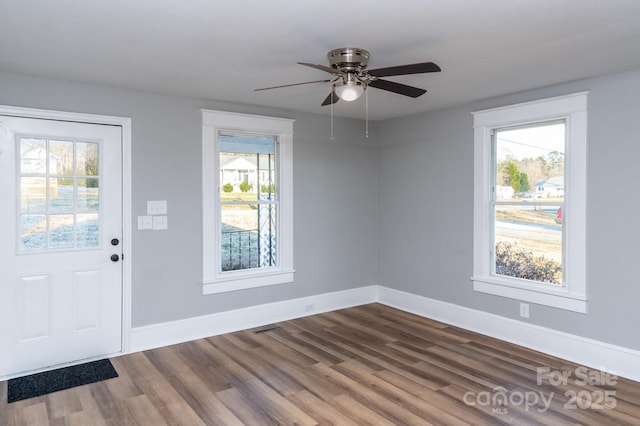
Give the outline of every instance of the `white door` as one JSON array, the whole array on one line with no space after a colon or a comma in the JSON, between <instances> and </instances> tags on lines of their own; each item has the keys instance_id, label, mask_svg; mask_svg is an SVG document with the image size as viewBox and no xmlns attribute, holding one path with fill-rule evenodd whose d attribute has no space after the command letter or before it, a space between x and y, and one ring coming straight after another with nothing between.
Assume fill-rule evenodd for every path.
<instances>
[{"instance_id":1,"label":"white door","mask_svg":"<svg viewBox=\"0 0 640 426\"><path fill-rule=\"evenodd\" d=\"M0 116L0 376L13 375L28 371L121 351L122 331L122 144L121 127L116 126L4 116Z\"/></svg>"}]
</instances>

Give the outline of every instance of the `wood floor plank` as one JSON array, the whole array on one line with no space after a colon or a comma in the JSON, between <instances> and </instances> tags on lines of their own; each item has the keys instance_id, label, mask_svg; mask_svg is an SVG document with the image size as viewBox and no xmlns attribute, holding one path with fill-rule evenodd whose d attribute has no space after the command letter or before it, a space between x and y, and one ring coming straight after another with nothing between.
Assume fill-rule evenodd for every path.
<instances>
[{"instance_id":1,"label":"wood floor plank","mask_svg":"<svg viewBox=\"0 0 640 426\"><path fill-rule=\"evenodd\" d=\"M326 401L341 393L341 389L331 383L326 381L312 373L311 366L304 366L304 367L289 363L287 358L276 351L276 348L263 348L255 350L255 355L269 361L281 377L286 377L295 384L298 390L293 392L284 392L281 390L278 392L285 396L305 390ZM275 386L274 389L278 390Z\"/></svg>"},{"instance_id":2,"label":"wood floor plank","mask_svg":"<svg viewBox=\"0 0 640 426\"><path fill-rule=\"evenodd\" d=\"M386 401L392 401L403 409L417 416L417 419L425 420L431 423L445 425L445 424L472 425L459 418L449 415L437 406L430 403L426 399L421 399L412 394L377 376L378 372L367 369L355 362L345 362L332 368L338 372L369 389L370 393L374 393L382 397ZM408 424L417 420L414 418L401 419Z\"/></svg>"},{"instance_id":3,"label":"wood floor plank","mask_svg":"<svg viewBox=\"0 0 640 426\"><path fill-rule=\"evenodd\" d=\"M227 367L231 382L234 388L255 404L260 407L261 411L267 414L269 418L274 420L281 424L313 425L317 423L300 409L255 376L240 366L233 364Z\"/></svg>"},{"instance_id":4,"label":"wood floor plank","mask_svg":"<svg viewBox=\"0 0 640 426\"><path fill-rule=\"evenodd\" d=\"M315 361L315 363L320 362L326 365L333 365L344 361L344 358L336 356L320 347L315 346L308 342L299 334L294 335L290 332L277 331L269 334L271 339L275 340L289 347L293 350L307 356Z\"/></svg>"},{"instance_id":5,"label":"wood floor plank","mask_svg":"<svg viewBox=\"0 0 640 426\"><path fill-rule=\"evenodd\" d=\"M7 404L8 392L8 382L3 380L0 384L0 425L9 425L8 411L7 407L8 403Z\"/></svg>"},{"instance_id":6,"label":"wood floor plank","mask_svg":"<svg viewBox=\"0 0 640 426\"><path fill-rule=\"evenodd\" d=\"M77 412L82 411L82 406L78 397L77 389L70 389L69 392L56 392L43 396L44 400L45 400L48 413L48 418L52 420L58 418L62 418Z\"/></svg>"},{"instance_id":7,"label":"wood floor plank","mask_svg":"<svg viewBox=\"0 0 640 426\"><path fill-rule=\"evenodd\" d=\"M320 398L308 391L304 390L295 394L287 396L287 399L297 406L320 424L325 425L356 426L360 424L351 419L328 402ZM330 400L340 396L335 394Z\"/></svg>"},{"instance_id":8,"label":"wood floor plank","mask_svg":"<svg viewBox=\"0 0 640 426\"><path fill-rule=\"evenodd\" d=\"M167 422L170 424L187 424L195 426L204 424L201 418L197 415L193 409L170 383L166 377L158 379L152 379L140 383L140 388L143 390L144 394Z\"/></svg>"},{"instance_id":9,"label":"wood floor plank","mask_svg":"<svg viewBox=\"0 0 640 426\"><path fill-rule=\"evenodd\" d=\"M93 396L92 389L94 388L93 384L89 386L82 386L77 389L77 393L83 410L77 414L79 415L72 415L69 421L69 423L81 425L84 424L107 425L108 423L107 418L103 417L102 412L96 400Z\"/></svg>"},{"instance_id":10,"label":"wood floor plank","mask_svg":"<svg viewBox=\"0 0 640 426\"><path fill-rule=\"evenodd\" d=\"M495 418L482 412L474 410L462 401L455 398L450 398L438 391L432 390L413 380L395 372L388 370L374 373L375 376L420 399L442 411L442 415L438 419L448 421L451 417L456 418L447 424L456 424L460 421L463 424L471 424L475 426L492 426L497 423Z\"/></svg>"},{"instance_id":11,"label":"wood floor plank","mask_svg":"<svg viewBox=\"0 0 640 426\"><path fill-rule=\"evenodd\" d=\"M220 401L215 397L215 393L206 383L208 377L199 375L196 371L182 371L179 376L168 377L167 380L175 389L205 424L229 424L241 424L240 420Z\"/></svg>"},{"instance_id":12,"label":"wood floor plank","mask_svg":"<svg viewBox=\"0 0 640 426\"><path fill-rule=\"evenodd\" d=\"M371 304L316 315L113 358L119 377L13 403L7 404L7 382L0 383L0 425L21 426L31 424L55 426L72 425L287 425L420 425L424 424L447 425L640 425L640 383L619 377L615 383L580 383L575 380L576 369L583 367L568 361L379 304ZM574 377L565 383L539 382L539 368ZM610 392L608 406L597 397Z\"/></svg>"},{"instance_id":13,"label":"wood floor plank","mask_svg":"<svg viewBox=\"0 0 640 426\"><path fill-rule=\"evenodd\" d=\"M126 401L126 405L131 416L127 418L127 421L137 425L153 424L154 425L160 426L169 424L165 417L154 405L145 394L127 399Z\"/></svg>"},{"instance_id":14,"label":"wood floor plank","mask_svg":"<svg viewBox=\"0 0 640 426\"><path fill-rule=\"evenodd\" d=\"M330 380L334 381L338 385L344 388L345 394L363 406L367 407L378 415L395 424L430 424L429 422L410 411L406 409L401 405L402 401L386 398L373 388L344 374L345 368L349 363L358 364L354 362L346 362L343 364L332 367L327 367L320 364L313 367ZM372 373L376 370L368 370ZM366 369L366 367L360 366L361 368Z\"/></svg>"},{"instance_id":15,"label":"wood floor plank","mask_svg":"<svg viewBox=\"0 0 640 426\"><path fill-rule=\"evenodd\" d=\"M355 400L349 395L340 395L333 400L332 402L335 407L360 425L383 426L397 426L397 423L382 416L371 409L371 407L365 405ZM428 425L429 423L421 420L415 425Z\"/></svg>"},{"instance_id":16,"label":"wood floor plank","mask_svg":"<svg viewBox=\"0 0 640 426\"><path fill-rule=\"evenodd\" d=\"M230 388L216 393L216 397L232 412L234 416L240 420L241 424L246 425L278 425L279 423L268 415L261 407L257 405L249 398L235 388Z\"/></svg>"},{"instance_id":17,"label":"wood floor plank","mask_svg":"<svg viewBox=\"0 0 640 426\"><path fill-rule=\"evenodd\" d=\"M282 395L288 395L303 390L304 386L293 380L290 376L279 369L274 364L277 357L271 356L264 351L259 351L263 348L258 348L251 351L244 351L239 348L233 346L234 342L228 341L229 346L219 346L220 350L227 353L239 365L246 370L250 371L265 384L273 389ZM223 340L218 342L224 344Z\"/></svg>"},{"instance_id":18,"label":"wood floor plank","mask_svg":"<svg viewBox=\"0 0 640 426\"><path fill-rule=\"evenodd\" d=\"M41 401L41 403L31 405L26 407L23 411L23 416L21 422L24 422L24 425L35 425L48 424L49 420L50 420L47 407L45 403Z\"/></svg>"}]
</instances>

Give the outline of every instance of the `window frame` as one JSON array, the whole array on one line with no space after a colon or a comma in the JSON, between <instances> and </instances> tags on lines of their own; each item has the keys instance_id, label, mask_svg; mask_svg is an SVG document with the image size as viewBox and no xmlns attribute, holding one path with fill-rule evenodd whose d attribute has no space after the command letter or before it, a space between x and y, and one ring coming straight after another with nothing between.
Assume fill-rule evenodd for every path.
<instances>
[{"instance_id":1,"label":"window frame","mask_svg":"<svg viewBox=\"0 0 640 426\"><path fill-rule=\"evenodd\" d=\"M296 120L212 110L202 109L202 173L203 251L203 295L212 294L286 283L294 282L293 253L293 169L292 164L293 124ZM255 268L221 272L220 210L220 165L218 139L219 133L237 133L276 136L278 144L276 159L276 168L278 187L277 249L278 257L276 266L264 268Z\"/></svg>"},{"instance_id":2,"label":"window frame","mask_svg":"<svg viewBox=\"0 0 640 426\"><path fill-rule=\"evenodd\" d=\"M473 274L471 278L474 291L525 301L581 313L587 313L586 274L586 182L587 150L587 91L568 95L473 112L474 126L474 221ZM563 216L563 285L558 286L494 274L492 238L494 216L491 210L494 172L493 143L493 130L497 129L550 122L559 120L566 121L566 145L565 182L568 189L565 193Z\"/></svg>"}]
</instances>

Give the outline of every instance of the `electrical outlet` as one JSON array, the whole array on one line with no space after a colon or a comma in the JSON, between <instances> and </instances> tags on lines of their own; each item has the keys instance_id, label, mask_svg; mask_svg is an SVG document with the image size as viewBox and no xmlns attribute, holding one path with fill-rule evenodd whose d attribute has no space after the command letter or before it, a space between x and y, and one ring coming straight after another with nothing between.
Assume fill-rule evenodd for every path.
<instances>
[{"instance_id":1,"label":"electrical outlet","mask_svg":"<svg viewBox=\"0 0 640 426\"><path fill-rule=\"evenodd\" d=\"M524 318L529 318L529 304L525 303L520 303L520 316Z\"/></svg>"}]
</instances>

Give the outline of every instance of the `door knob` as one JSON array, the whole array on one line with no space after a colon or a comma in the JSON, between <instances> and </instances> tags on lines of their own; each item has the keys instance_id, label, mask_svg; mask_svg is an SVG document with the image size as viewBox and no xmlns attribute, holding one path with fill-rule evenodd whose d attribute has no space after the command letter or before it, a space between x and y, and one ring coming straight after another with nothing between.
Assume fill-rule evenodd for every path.
<instances>
[{"instance_id":1,"label":"door knob","mask_svg":"<svg viewBox=\"0 0 640 426\"><path fill-rule=\"evenodd\" d=\"M119 240L116 238L115 238L111 240L111 245L116 246L119 244Z\"/></svg>"},{"instance_id":2,"label":"door knob","mask_svg":"<svg viewBox=\"0 0 640 426\"><path fill-rule=\"evenodd\" d=\"M112 254L110 258L112 260L110 261L117 262L119 260L119 256L116 254Z\"/></svg>"}]
</instances>

